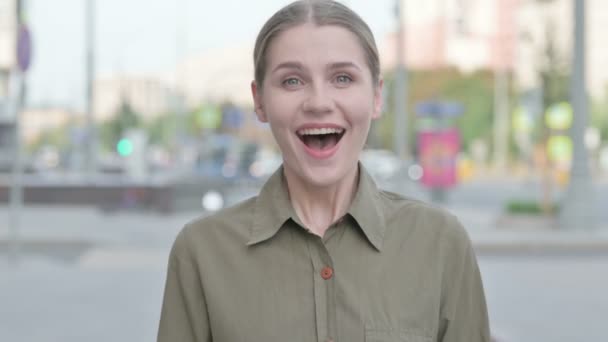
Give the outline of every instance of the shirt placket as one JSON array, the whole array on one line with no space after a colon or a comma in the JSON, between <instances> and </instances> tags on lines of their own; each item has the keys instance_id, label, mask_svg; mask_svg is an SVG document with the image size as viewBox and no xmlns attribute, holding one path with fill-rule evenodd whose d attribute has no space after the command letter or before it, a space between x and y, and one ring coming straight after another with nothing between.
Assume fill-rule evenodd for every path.
<instances>
[{"instance_id":1,"label":"shirt placket","mask_svg":"<svg viewBox=\"0 0 608 342\"><path fill-rule=\"evenodd\" d=\"M323 241L320 237L311 235L307 242L313 267L313 277L317 339L320 342L333 342L337 341L335 290L335 285L334 278L336 275L332 259Z\"/></svg>"}]
</instances>

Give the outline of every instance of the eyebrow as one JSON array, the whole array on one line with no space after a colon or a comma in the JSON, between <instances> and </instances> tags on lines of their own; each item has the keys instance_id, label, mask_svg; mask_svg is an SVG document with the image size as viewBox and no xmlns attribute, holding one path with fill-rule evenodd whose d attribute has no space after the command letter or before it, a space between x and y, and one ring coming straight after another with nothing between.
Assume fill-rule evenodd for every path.
<instances>
[{"instance_id":1,"label":"eyebrow","mask_svg":"<svg viewBox=\"0 0 608 342\"><path fill-rule=\"evenodd\" d=\"M274 68L272 72L275 72L280 69L296 69L301 70L305 69L303 65L299 62L291 61L281 63ZM336 62L328 65L326 69L331 70L345 68L354 68L358 70L362 69L356 64L352 62Z\"/></svg>"},{"instance_id":2,"label":"eyebrow","mask_svg":"<svg viewBox=\"0 0 608 342\"><path fill-rule=\"evenodd\" d=\"M352 62L337 62L330 64L328 67L329 70L347 68L354 68L358 70L361 70L361 68L356 64Z\"/></svg>"},{"instance_id":3,"label":"eyebrow","mask_svg":"<svg viewBox=\"0 0 608 342\"><path fill-rule=\"evenodd\" d=\"M274 68L272 72L275 72L280 69L297 69L301 70L305 68L303 66L301 63L297 62L289 61L290 62L285 62L281 63Z\"/></svg>"}]
</instances>

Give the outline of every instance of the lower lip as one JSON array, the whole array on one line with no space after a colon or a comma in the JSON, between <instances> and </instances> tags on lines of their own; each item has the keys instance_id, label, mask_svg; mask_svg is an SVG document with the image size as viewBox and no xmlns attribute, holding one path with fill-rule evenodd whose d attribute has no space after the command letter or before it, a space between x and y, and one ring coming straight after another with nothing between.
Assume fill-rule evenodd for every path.
<instances>
[{"instance_id":1,"label":"lower lip","mask_svg":"<svg viewBox=\"0 0 608 342\"><path fill-rule=\"evenodd\" d=\"M313 149L307 146L302 140L298 138L303 146L307 154L316 159L323 160L323 159L327 159L331 157L336 153L339 148L341 140L341 138L336 144L336 145L331 148L322 150Z\"/></svg>"}]
</instances>

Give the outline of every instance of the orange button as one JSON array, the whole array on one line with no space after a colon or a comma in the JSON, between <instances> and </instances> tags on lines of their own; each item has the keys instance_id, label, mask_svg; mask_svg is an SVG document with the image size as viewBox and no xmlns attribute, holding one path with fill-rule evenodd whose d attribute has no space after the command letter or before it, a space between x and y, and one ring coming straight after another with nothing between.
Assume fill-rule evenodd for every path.
<instances>
[{"instance_id":1,"label":"orange button","mask_svg":"<svg viewBox=\"0 0 608 342\"><path fill-rule=\"evenodd\" d=\"M323 279L327 280L331 278L333 274L333 270L332 268L327 266L328 267L324 267L321 272L321 275Z\"/></svg>"}]
</instances>

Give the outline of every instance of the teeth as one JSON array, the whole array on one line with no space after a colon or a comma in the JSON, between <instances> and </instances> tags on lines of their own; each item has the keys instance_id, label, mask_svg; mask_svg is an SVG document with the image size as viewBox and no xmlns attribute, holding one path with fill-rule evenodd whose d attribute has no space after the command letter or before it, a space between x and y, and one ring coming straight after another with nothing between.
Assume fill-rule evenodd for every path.
<instances>
[{"instance_id":1,"label":"teeth","mask_svg":"<svg viewBox=\"0 0 608 342\"><path fill-rule=\"evenodd\" d=\"M303 129L298 131L298 134L303 135L315 135L334 134L341 134L344 130L340 128L311 128L309 129Z\"/></svg>"}]
</instances>

